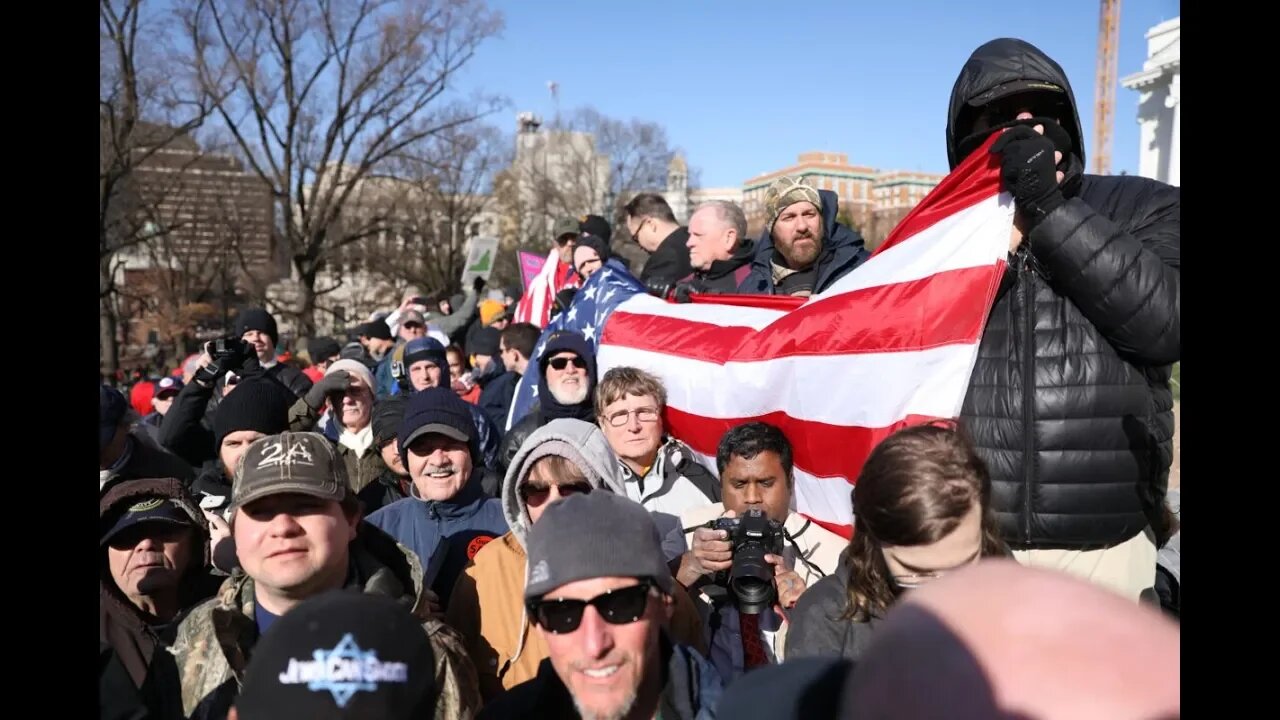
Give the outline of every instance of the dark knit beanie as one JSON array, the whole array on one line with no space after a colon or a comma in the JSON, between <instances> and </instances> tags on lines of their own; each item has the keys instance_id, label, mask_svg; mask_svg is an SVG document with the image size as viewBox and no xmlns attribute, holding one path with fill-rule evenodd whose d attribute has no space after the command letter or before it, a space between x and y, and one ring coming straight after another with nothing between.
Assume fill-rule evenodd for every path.
<instances>
[{"instance_id":1,"label":"dark knit beanie","mask_svg":"<svg viewBox=\"0 0 1280 720\"><path fill-rule=\"evenodd\" d=\"M215 440L214 452L219 451L223 440L229 433L246 430L253 430L269 435L277 434L288 429L288 410L297 398L275 378L258 376L243 379L235 385L235 389L224 396L217 406L213 421Z\"/></svg>"},{"instance_id":2,"label":"dark knit beanie","mask_svg":"<svg viewBox=\"0 0 1280 720\"><path fill-rule=\"evenodd\" d=\"M500 341L500 332L497 328L491 327L485 327L478 330L473 337L468 348L469 354L495 356L499 355Z\"/></svg>"},{"instance_id":3,"label":"dark knit beanie","mask_svg":"<svg viewBox=\"0 0 1280 720\"><path fill-rule=\"evenodd\" d=\"M279 335L276 321L270 313L262 308L250 308L241 311L237 316L236 325L236 335L241 336L249 330L256 330L267 334L271 339L273 345L277 342Z\"/></svg>"},{"instance_id":4,"label":"dark knit beanie","mask_svg":"<svg viewBox=\"0 0 1280 720\"><path fill-rule=\"evenodd\" d=\"M444 346L436 339L429 337L422 337L408 341L404 347L404 367L407 375L408 371L414 363L420 360L428 360L440 368L442 374L441 384L446 385L451 382L449 366Z\"/></svg>"},{"instance_id":5,"label":"dark knit beanie","mask_svg":"<svg viewBox=\"0 0 1280 720\"><path fill-rule=\"evenodd\" d=\"M375 445L379 447L396 438L399 427L405 416L410 396L406 394L398 394L377 401L373 409L372 424Z\"/></svg>"},{"instance_id":6,"label":"dark knit beanie","mask_svg":"<svg viewBox=\"0 0 1280 720\"><path fill-rule=\"evenodd\" d=\"M479 450L478 435L469 404L464 401L449 387L432 387L410 395L404 418L399 427L397 435L402 462L408 467L407 451L410 444L420 436L431 433L439 433L468 444L473 464L481 462L482 456Z\"/></svg>"}]
</instances>

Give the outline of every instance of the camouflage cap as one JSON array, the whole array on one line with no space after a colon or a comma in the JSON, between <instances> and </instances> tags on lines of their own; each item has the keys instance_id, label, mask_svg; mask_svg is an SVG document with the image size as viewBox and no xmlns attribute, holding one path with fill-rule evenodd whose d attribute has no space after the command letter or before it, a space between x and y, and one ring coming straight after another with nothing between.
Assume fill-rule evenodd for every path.
<instances>
[{"instance_id":1,"label":"camouflage cap","mask_svg":"<svg viewBox=\"0 0 1280 720\"><path fill-rule=\"evenodd\" d=\"M557 240L564 235L569 234L575 235L580 235L580 224L577 218L567 216L558 218L553 225L553 232L552 237Z\"/></svg>"},{"instance_id":2,"label":"camouflage cap","mask_svg":"<svg viewBox=\"0 0 1280 720\"><path fill-rule=\"evenodd\" d=\"M333 444L321 434L310 432L284 432L258 439L250 445L237 466L232 489L232 507L240 507L257 499L275 494L296 493L341 502L347 494L348 480L345 464L337 454Z\"/></svg>"},{"instance_id":3,"label":"camouflage cap","mask_svg":"<svg viewBox=\"0 0 1280 720\"><path fill-rule=\"evenodd\" d=\"M806 183L804 178L800 176L782 176L772 183L766 191L765 204L768 220L766 226L771 233L773 224L784 209L795 203L805 201L812 203L821 212L821 201L818 191Z\"/></svg>"}]
</instances>

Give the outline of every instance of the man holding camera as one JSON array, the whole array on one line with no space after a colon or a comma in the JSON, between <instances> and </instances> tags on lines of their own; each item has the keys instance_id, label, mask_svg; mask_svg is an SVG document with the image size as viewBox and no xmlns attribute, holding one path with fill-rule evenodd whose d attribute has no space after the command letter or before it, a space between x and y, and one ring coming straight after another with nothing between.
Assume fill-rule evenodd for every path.
<instances>
[{"instance_id":1,"label":"man holding camera","mask_svg":"<svg viewBox=\"0 0 1280 720\"><path fill-rule=\"evenodd\" d=\"M252 372L259 367L263 370L265 375L273 376L300 398L313 384L299 368L277 362L275 355L275 346L278 340L278 331L276 321L270 313L262 308L251 308L240 311L236 323L236 333L252 352L240 364L246 372ZM224 367L230 371L239 371L234 367Z\"/></svg>"},{"instance_id":2,"label":"man holding camera","mask_svg":"<svg viewBox=\"0 0 1280 720\"><path fill-rule=\"evenodd\" d=\"M690 549L682 558L675 578L706 604L710 658L726 683L754 667L783 661L786 624L785 614L809 586L837 570L840 554L849 542L790 510L794 485L791 444L778 428L760 421L735 427L723 436L716 455L724 502L688 511L681 517Z\"/></svg>"}]
</instances>

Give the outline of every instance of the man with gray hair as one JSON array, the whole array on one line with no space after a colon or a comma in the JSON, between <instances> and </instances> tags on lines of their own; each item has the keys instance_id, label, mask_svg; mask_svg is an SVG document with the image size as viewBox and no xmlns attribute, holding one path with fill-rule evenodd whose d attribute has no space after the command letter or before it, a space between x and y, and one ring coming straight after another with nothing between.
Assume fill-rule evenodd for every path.
<instances>
[{"instance_id":1,"label":"man with gray hair","mask_svg":"<svg viewBox=\"0 0 1280 720\"><path fill-rule=\"evenodd\" d=\"M712 717L721 692L721 680L713 667L695 650L672 642L666 628L674 612L675 582L664 561L659 532L648 512L635 502L609 492L575 493L549 504L526 534L528 569L524 593L527 612L547 646L549 657L540 664L536 677L511 689L485 706L480 717L682 718Z\"/></svg>"},{"instance_id":2,"label":"man with gray hair","mask_svg":"<svg viewBox=\"0 0 1280 720\"><path fill-rule=\"evenodd\" d=\"M767 217L766 230L759 243L750 274L741 286L743 292L806 297L822 292L871 257L859 232L837 222L838 196L832 191L815 189L800 176L781 176L767 189L765 202Z\"/></svg>"},{"instance_id":3,"label":"man with gray hair","mask_svg":"<svg viewBox=\"0 0 1280 720\"><path fill-rule=\"evenodd\" d=\"M700 205L689 220L689 238L687 242L693 273L673 287L675 299L681 302L687 301L689 293L736 293L750 274L752 261L756 250L756 243L747 236L747 220L740 206L731 201L713 200Z\"/></svg>"}]
</instances>

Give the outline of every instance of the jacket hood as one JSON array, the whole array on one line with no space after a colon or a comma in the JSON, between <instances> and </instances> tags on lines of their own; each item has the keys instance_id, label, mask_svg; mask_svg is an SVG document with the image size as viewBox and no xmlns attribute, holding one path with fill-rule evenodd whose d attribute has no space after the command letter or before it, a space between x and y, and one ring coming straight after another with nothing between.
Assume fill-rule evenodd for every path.
<instances>
[{"instance_id":1,"label":"jacket hood","mask_svg":"<svg viewBox=\"0 0 1280 720\"><path fill-rule=\"evenodd\" d=\"M597 367L595 354L583 335L575 330L562 330L553 331L538 359L539 376L538 385L538 397L540 401L539 416L543 421L564 418L572 418L590 423L594 416L594 396L597 385ZM586 398L580 403L572 405L566 405L559 402L551 391L547 381L547 368L551 358L562 351L570 351L585 359L588 390Z\"/></svg>"},{"instance_id":2,"label":"jacket hood","mask_svg":"<svg viewBox=\"0 0 1280 720\"><path fill-rule=\"evenodd\" d=\"M566 458L582 469L593 488L604 487L625 497L626 492L616 456L598 426L579 420L563 418L553 420L531 433L510 463L502 488L503 513L511 531L523 548L528 527L526 508L517 489L527 477L535 461L545 456L554 455Z\"/></svg>"},{"instance_id":3,"label":"jacket hood","mask_svg":"<svg viewBox=\"0 0 1280 720\"><path fill-rule=\"evenodd\" d=\"M946 130L946 141L950 166L952 170L965 158L957 157L957 145L970 131L968 127L974 108L971 102L985 103L987 95L1010 83L1030 81L1058 86L1063 90L1071 115L1060 119L1062 127L1072 138L1081 166L1086 161L1077 104L1068 79L1061 66L1032 44L1019 39L1001 38L986 43L975 50L961 70L953 88L950 100Z\"/></svg>"},{"instance_id":4,"label":"jacket hood","mask_svg":"<svg viewBox=\"0 0 1280 720\"><path fill-rule=\"evenodd\" d=\"M125 480L116 482L100 497L100 537L117 514L141 498L158 496L173 500L192 519L194 544L191 555L191 563L184 575L180 589L195 593L203 589L204 583L199 578L204 575L210 564L210 555L208 522L197 504L179 480L171 478ZM103 558L100 573L100 587L102 596L113 602L122 603L129 608L135 608L120 593ZM179 598L180 605L187 607L191 598Z\"/></svg>"}]
</instances>

